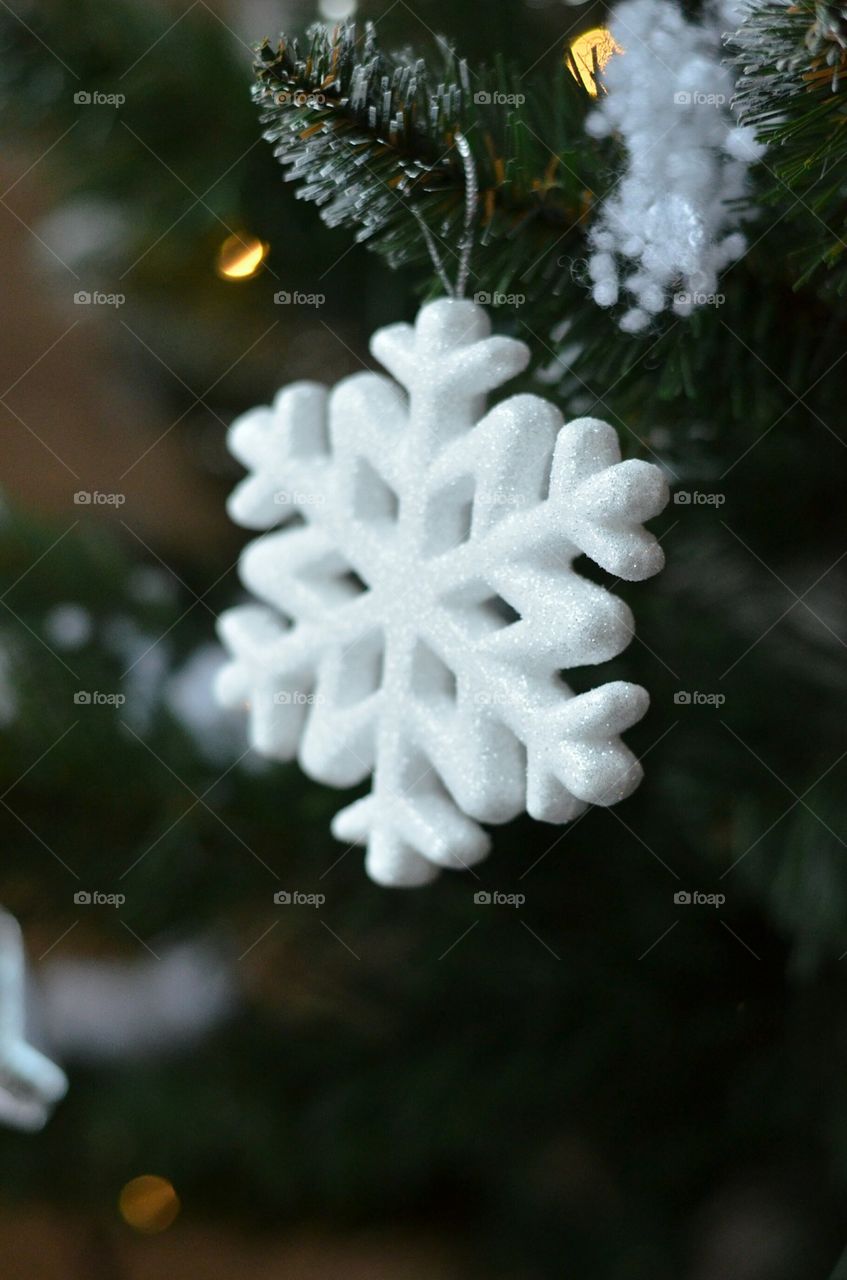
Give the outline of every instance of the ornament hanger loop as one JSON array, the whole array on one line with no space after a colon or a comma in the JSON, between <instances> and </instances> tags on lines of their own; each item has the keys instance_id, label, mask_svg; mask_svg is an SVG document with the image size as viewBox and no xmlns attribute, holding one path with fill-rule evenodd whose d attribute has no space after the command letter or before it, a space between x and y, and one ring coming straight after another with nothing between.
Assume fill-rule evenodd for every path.
<instances>
[{"instance_id":1,"label":"ornament hanger loop","mask_svg":"<svg viewBox=\"0 0 847 1280\"><path fill-rule=\"evenodd\" d=\"M464 297L470 268L470 261L474 240L474 225L478 199L478 182L472 153L464 133L456 132L455 143L463 162L465 182L465 215L459 255L459 262L455 285L451 284L431 231L419 212L413 211L419 223L433 264L447 296L460 299Z\"/></svg>"},{"instance_id":2,"label":"ornament hanger loop","mask_svg":"<svg viewBox=\"0 0 847 1280\"><path fill-rule=\"evenodd\" d=\"M464 133L456 132L456 144L463 161L465 176L465 212L464 229L456 287L456 296L460 298L464 296L470 265L470 259L473 247L475 217L478 201L478 180L471 150Z\"/></svg>"}]
</instances>

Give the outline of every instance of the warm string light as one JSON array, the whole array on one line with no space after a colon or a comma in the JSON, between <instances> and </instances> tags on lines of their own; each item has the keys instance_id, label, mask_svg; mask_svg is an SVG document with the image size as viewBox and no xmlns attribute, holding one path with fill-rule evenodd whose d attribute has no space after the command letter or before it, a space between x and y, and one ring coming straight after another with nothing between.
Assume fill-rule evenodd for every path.
<instances>
[{"instance_id":1,"label":"warm string light","mask_svg":"<svg viewBox=\"0 0 847 1280\"><path fill-rule=\"evenodd\" d=\"M570 43L566 56L566 65L573 76L593 98L599 95L595 75L606 66L613 54L625 52L615 41L610 31L606 28L596 27L583 32Z\"/></svg>"},{"instance_id":2,"label":"warm string light","mask_svg":"<svg viewBox=\"0 0 847 1280\"><path fill-rule=\"evenodd\" d=\"M131 1180L122 1188L119 1198L119 1211L125 1222L136 1230L146 1234L155 1234L165 1230L173 1223L181 1209L181 1202L172 1184L165 1178L153 1175L142 1175Z\"/></svg>"},{"instance_id":3,"label":"warm string light","mask_svg":"<svg viewBox=\"0 0 847 1280\"><path fill-rule=\"evenodd\" d=\"M229 280L246 280L255 276L260 269L267 255L269 246L253 236L233 234L226 238L218 249L216 260L216 271L221 278Z\"/></svg>"}]
</instances>

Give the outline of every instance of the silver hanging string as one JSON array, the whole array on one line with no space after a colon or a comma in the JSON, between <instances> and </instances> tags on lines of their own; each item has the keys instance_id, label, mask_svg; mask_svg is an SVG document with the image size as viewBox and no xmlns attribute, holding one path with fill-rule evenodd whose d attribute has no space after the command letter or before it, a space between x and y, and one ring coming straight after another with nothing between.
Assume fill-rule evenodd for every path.
<instances>
[{"instance_id":1,"label":"silver hanging string","mask_svg":"<svg viewBox=\"0 0 847 1280\"><path fill-rule=\"evenodd\" d=\"M475 219L478 200L478 182L471 149L463 133L457 132L455 136L456 145L462 158L465 176L465 212L464 227L456 285L455 296L463 298L470 269L470 260L473 247Z\"/></svg>"},{"instance_id":2,"label":"silver hanging string","mask_svg":"<svg viewBox=\"0 0 847 1280\"><path fill-rule=\"evenodd\" d=\"M413 209L413 213L419 223L432 261L446 294L450 297L454 297L455 293L447 275L443 262L439 254L431 231L422 216L417 210Z\"/></svg>"},{"instance_id":3,"label":"silver hanging string","mask_svg":"<svg viewBox=\"0 0 847 1280\"><path fill-rule=\"evenodd\" d=\"M447 296L462 299L464 295L470 270L470 261L474 239L475 216L478 202L478 182L471 149L463 133L456 132L455 142L463 163L465 182L465 213L459 257L459 263L455 285L451 284L431 230L420 213L414 209L412 211L420 226L432 262Z\"/></svg>"}]
</instances>

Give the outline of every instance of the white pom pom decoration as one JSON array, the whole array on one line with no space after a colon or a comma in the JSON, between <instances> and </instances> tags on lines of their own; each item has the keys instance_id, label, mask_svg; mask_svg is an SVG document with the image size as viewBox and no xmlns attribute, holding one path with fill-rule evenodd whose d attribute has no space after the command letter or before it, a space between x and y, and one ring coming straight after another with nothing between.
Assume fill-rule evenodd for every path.
<instances>
[{"instance_id":1,"label":"white pom pom decoration","mask_svg":"<svg viewBox=\"0 0 847 1280\"><path fill-rule=\"evenodd\" d=\"M719 271L746 252L746 240L740 232L727 233L737 215L731 204L746 192L748 167L764 153L749 128L737 126L730 106L735 83L730 69L722 63L722 33L739 19L728 3L707 5L700 23L688 22L679 8L668 0L621 0L609 20L612 37L625 52L611 58L603 73L605 92L586 120L586 131L594 138L616 135L627 150L623 176L601 206L588 238L592 252L587 266L592 296L599 307L613 306L624 291L630 304L617 321L623 331L635 333L646 329L654 316L670 304L678 315L688 315L694 307L714 301Z\"/></svg>"},{"instance_id":2,"label":"white pom pom decoration","mask_svg":"<svg viewBox=\"0 0 847 1280\"><path fill-rule=\"evenodd\" d=\"M485 413L485 395L525 368L530 355L525 343L491 335L486 312L470 301L443 299L423 307L414 327L399 323L376 332L371 351L397 381L369 372L346 378L331 391L306 381L282 389L271 408L254 409L232 425L229 447L250 473L230 497L229 512L241 525L267 531L243 552L240 575L261 602L229 610L220 620L220 634L232 658L216 684L224 704L250 706L250 737L256 749L284 761L298 754L305 773L331 786L352 787L373 774L371 793L338 813L332 827L339 840L367 844L366 868L379 884L411 886L429 882L441 868L465 869L486 856L490 841L478 823L503 823L524 810L544 822L565 823L591 803L609 805L628 795L639 782L642 769L618 736L643 716L649 697L640 686L616 681L577 696L562 679L561 670L609 660L627 647L634 630L627 604L574 571L572 560L582 552L620 579L643 580L663 567L663 550L641 524L664 508L668 487L658 467L639 460L622 461L615 429L590 417L567 423L552 403L533 395L515 395Z\"/></svg>"}]
</instances>

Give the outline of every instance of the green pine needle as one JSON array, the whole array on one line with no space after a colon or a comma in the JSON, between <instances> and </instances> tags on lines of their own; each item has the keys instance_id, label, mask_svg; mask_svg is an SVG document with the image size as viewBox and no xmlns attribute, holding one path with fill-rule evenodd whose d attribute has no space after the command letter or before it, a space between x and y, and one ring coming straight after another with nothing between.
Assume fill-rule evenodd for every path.
<instances>
[{"instance_id":1,"label":"green pine needle","mask_svg":"<svg viewBox=\"0 0 847 1280\"><path fill-rule=\"evenodd\" d=\"M824 0L756 0L730 44L740 72L736 102L741 122L753 126L759 138L769 144L764 162L774 181L761 195L773 204L785 206L803 238L794 256L798 288L826 267L835 273L830 278L840 293L847 290L847 265L841 256L847 245L847 46L847 6Z\"/></svg>"},{"instance_id":2,"label":"green pine needle","mask_svg":"<svg viewBox=\"0 0 847 1280\"><path fill-rule=\"evenodd\" d=\"M257 53L255 93L268 138L301 197L316 202L327 225L350 229L396 266L428 263L432 289L438 286L428 249L426 227L449 266L458 251L465 214L465 170L455 143L457 132L467 137L480 191L472 281L474 289L491 293L507 288L539 293L559 285L565 269L547 250L560 241L564 249L581 239L582 225L607 166L604 151L585 147L583 121L592 99L562 64L551 80L546 74L543 99L503 64L475 72L441 40L434 66L408 52L388 56L378 48L373 27L349 24L330 30L320 23L309 30L305 45L283 38L275 49L266 42Z\"/></svg>"}]
</instances>

